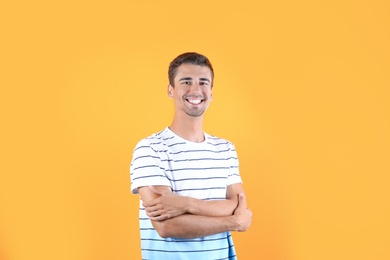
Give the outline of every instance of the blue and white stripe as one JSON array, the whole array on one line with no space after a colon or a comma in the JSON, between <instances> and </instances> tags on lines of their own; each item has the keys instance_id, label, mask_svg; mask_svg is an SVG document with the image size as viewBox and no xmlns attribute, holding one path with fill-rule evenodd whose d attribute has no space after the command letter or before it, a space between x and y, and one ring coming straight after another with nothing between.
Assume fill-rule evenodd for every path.
<instances>
[{"instance_id":1,"label":"blue and white stripe","mask_svg":"<svg viewBox=\"0 0 390 260\"><path fill-rule=\"evenodd\" d=\"M139 186L162 185L171 187L172 191L184 196L188 196L204 200L217 200L226 198L227 186L241 182L238 160L234 145L226 140L205 134L205 141L201 143L190 142L174 134L170 129L166 128L162 131L140 141L134 149L133 158L130 169L131 183L131 192L137 195ZM143 259L236 259L234 247L230 232L222 233L197 239L161 238L153 227L142 206L140 206L140 217L141 243Z\"/></svg>"}]
</instances>

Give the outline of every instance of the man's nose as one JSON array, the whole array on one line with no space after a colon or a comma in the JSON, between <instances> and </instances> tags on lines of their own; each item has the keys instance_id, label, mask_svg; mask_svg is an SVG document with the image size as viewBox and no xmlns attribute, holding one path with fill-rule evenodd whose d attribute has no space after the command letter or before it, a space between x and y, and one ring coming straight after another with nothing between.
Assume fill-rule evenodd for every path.
<instances>
[{"instance_id":1,"label":"man's nose","mask_svg":"<svg viewBox=\"0 0 390 260\"><path fill-rule=\"evenodd\" d=\"M191 87L191 91L194 92L201 92L201 87L200 82L194 82Z\"/></svg>"}]
</instances>

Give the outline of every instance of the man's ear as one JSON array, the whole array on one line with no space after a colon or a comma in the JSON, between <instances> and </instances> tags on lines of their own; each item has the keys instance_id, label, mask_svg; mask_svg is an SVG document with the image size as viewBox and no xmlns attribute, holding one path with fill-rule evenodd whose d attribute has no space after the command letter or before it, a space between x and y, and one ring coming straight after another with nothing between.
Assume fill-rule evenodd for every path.
<instances>
[{"instance_id":1,"label":"man's ear","mask_svg":"<svg viewBox=\"0 0 390 260\"><path fill-rule=\"evenodd\" d=\"M173 86L170 85L172 84L169 84L167 89L168 97L172 98L173 96Z\"/></svg>"}]
</instances>

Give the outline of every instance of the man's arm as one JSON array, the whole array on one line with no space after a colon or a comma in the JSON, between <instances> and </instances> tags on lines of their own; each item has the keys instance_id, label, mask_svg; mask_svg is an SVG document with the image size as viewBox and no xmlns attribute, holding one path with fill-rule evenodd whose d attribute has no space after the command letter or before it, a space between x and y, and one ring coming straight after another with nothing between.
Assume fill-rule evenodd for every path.
<instances>
[{"instance_id":1,"label":"man's arm","mask_svg":"<svg viewBox=\"0 0 390 260\"><path fill-rule=\"evenodd\" d=\"M160 221L187 213L189 214L207 216L225 216L232 215L238 203L238 194L244 192L241 182L227 187L227 194L225 200L201 200L185 196L181 196L171 192L171 189L165 186L149 186L149 190L159 195L157 198L151 200L143 203L147 214L152 221Z\"/></svg>"},{"instance_id":2,"label":"man's arm","mask_svg":"<svg viewBox=\"0 0 390 260\"><path fill-rule=\"evenodd\" d=\"M154 227L161 237L192 238L202 237L228 231L246 231L250 226L252 218L252 212L247 208L245 195L242 191L239 195L235 194L238 201L238 204L233 213L233 215L219 216L204 216L200 215L184 214L161 221L151 221ZM153 192L149 187L143 187L138 189L142 199L146 203L161 196L160 194ZM169 187L156 186L157 189L164 192L171 192ZM236 189L231 189L232 193ZM209 209L205 211L212 211Z\"/></svg>"}]
</instances>

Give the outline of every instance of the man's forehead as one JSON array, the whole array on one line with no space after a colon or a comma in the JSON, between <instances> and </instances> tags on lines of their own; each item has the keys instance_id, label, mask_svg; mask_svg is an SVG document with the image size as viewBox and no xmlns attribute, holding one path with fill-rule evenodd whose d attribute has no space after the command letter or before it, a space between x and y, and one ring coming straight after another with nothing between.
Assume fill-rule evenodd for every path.
<instances>
[{"instance_id":1,"label":"man's forehead","mask_svg":"<svg viewBox=\"0 0 390 260\"><path fill-rule=\"evenodd\" d=\"M184 76L188 75L188 77L196 77L196 78L200 77L205 78L209 78L211 81L212 75L212 73L209 67L205 66L198 65L192 64L181 64L177 69L176 77L180 75L181 79Z\"/></svg>"}]
</instances>

